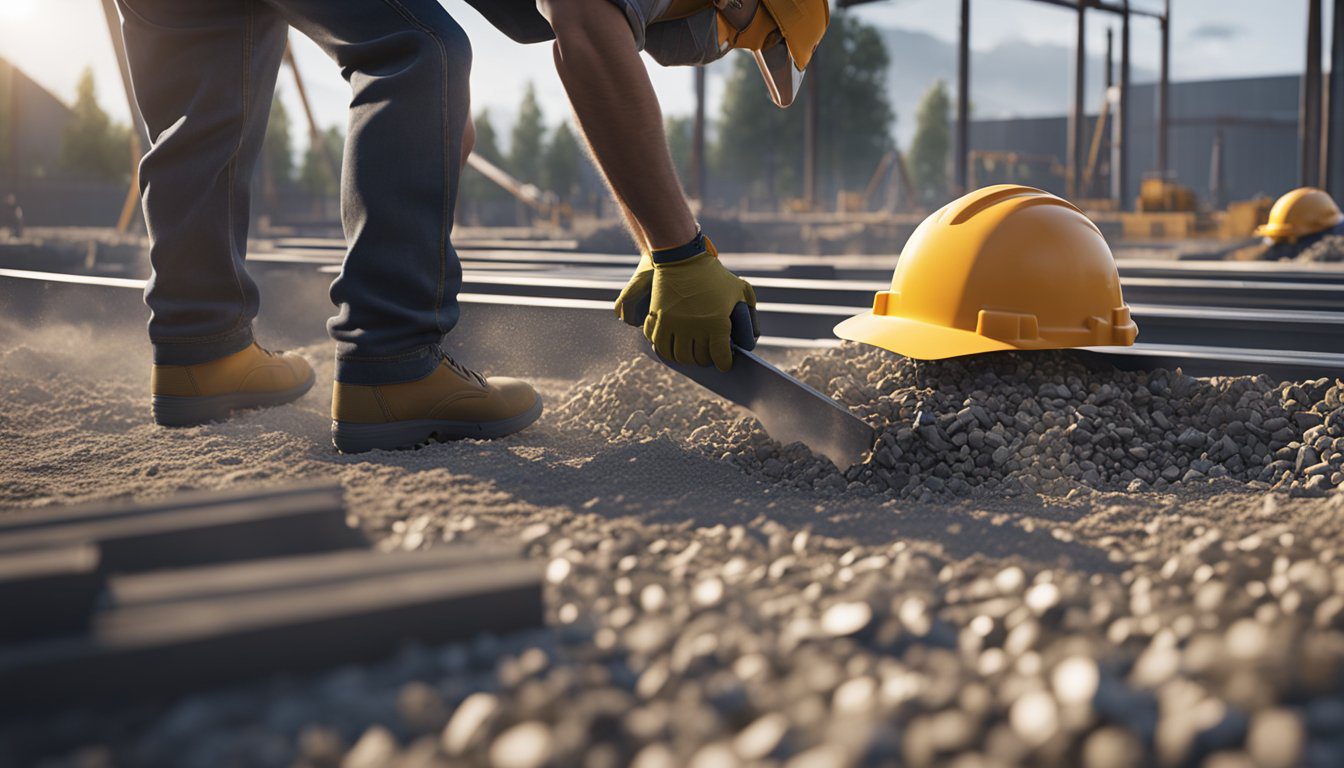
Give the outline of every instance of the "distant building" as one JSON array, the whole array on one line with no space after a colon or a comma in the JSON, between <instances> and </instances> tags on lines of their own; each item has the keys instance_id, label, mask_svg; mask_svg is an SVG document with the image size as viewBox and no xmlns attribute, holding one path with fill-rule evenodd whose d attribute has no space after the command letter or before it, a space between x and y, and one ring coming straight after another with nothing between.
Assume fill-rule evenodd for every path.
<instances>
[{"instance_id":1,"label":"distant building","mask_svg":"<svg viewBox=\"0 0 1344 768\"><path fill-rule=\"evenodd\" d=\"M60 153L62 136L73 117L69 107L6 60L0 57L0 178L47 178L60 175Z\"/></svg>"},{"instance_id":2,"label":"distant building","mask_svg":"<svg viewBox=\"0 0 1344 768\"><path fill-rule=\"evenodd\" d=\"M1297 120L1300 77L1286 76L1171 83L1169 152L1171 169L1177 181L1194 189L1203 200L1210 199L1212 157L1219 133L1222 137L1224 198L1228 200L1246 199L1259 195L1275 197L1297 186L1298 168ZM1063 175L1049 173L1050 164L1058 171L1065 163L1067 140L1067 117L1049 117L972 121L969 143L973 151L1012 151L1031 157L1032 180L1057 193L1064 193ZM1130 204L1137 195L1139 182L1156 167L1156 85L1150 84L1131 86L1128 166ZM1090 147L1096 114L1087 117L1086 139ZM1004 180L980 178L979 183Z\"/></svg>"}]
</instances>

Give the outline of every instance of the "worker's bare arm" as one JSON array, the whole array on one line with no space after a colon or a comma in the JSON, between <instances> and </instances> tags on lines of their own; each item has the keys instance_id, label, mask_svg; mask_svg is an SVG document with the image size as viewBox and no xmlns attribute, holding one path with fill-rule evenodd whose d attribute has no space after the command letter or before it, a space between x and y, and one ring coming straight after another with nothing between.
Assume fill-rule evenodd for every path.
<instances>
[{"instance_id":1,"label":"worker's bare arm","mask_svg":"<svg viewBox=\"0 0 1344 768\"><path fill-rule=\"evenodd\" d=\"M556 34L554 53L557 69L591 151L614 195L632 214L647 240L645 245L654 249L675 247L691 240L696 235L696 222L676 174L667 145L661 109L624 12L609 0L539 0L538 6L550 22Z\"/></svg>"}]
</instances>

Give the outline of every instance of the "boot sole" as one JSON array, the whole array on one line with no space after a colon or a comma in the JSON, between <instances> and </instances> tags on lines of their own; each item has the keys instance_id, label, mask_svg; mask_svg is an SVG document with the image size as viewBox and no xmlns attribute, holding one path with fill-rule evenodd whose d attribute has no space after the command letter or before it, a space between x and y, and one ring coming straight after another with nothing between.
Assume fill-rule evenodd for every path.
<instances>
[{"instance_id":1,"label":"boot sole","mask_svg":"<svg viewBox=\"0 0 1344 768\"><path fill-rule=\"evenodd\" d=\"M226 420L235 411L278 406L297 400L309 391L315 383L315 374L311 374L305 382L291 389L271 392L243 392L212 396L186 397L154 395L152 399L152 409L154 421L163 427L185 427Z\"/></svg>"},{"instance_id":2,"label":"boot sole","mask_svg":"<svg viewBox=\"0 0 1344 768\"><path fill-rule=\"evenodd\" d=\"M332 420L332 441L336 449L342 453L360 453L372 450L392 450L417 448L428 443L468 439L491 439L503 437L518 432L535 422L541 415L543 408L542 398L538 395L535 403L527 411L509 418L488 422L441 420L409 420L378 424L358 424Z\"/></svg>"}]
</instances>

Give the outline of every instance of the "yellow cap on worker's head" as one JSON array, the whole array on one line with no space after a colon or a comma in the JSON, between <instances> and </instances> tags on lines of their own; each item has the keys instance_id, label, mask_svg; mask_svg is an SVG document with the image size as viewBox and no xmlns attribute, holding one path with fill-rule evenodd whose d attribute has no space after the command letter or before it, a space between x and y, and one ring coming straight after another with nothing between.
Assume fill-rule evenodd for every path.
<instances>
[{"instance_id":1,"label":"yellow cap on worker's head","mask_svg":"<svg viewBox=\"0 0 1344 768\"><path fill-rule=\"evenodd\" d=\"M1035 188L1000 184L969 193L927 217L913 233L899 259L889 290L876 293L873 309L842 322L834 330L840 338L867 343L912 358L930 360L995 351L1052 349L1088 346L1131 346L1139 332L1125 303L1114 258L1102 234L1081 210L1060 198Z\"/></svg>"},{"instance_id":2,"label":"yellow cap on worker's head","mask_svg":"<svg viewBox=\"0 0 1344 768\"><path fill-rule=\"evenodd\" d=\"M1344 215L1330 195L1323 190L1311 187L1302 187L1288 192L1278 199L1270 211L1268 222L1255 230L1255 234L1277 243L1292 243L1300 238L1316 234L1344 222Z\"/></svg>"},{"instance_id":3,"label":"yellow cap on worker's head","mask_svg":"<svg viewBox=\"0 0 1344 768\"><path fill-rule=\"evenodd\" d=\"M737 30L721 15L719 19L720 46L752 50L773 101L781 108L792 104L800 88L807 67L829 24L829 0L760 0L761 6L746 29Z\"/></svg>"}]
</instances>

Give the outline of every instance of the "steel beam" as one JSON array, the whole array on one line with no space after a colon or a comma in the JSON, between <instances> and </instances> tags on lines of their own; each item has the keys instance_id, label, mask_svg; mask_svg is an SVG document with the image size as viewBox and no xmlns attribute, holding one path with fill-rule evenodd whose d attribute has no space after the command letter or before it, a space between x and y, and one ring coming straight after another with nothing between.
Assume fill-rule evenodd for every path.
<instances>
[{"instance_id":1,"label":"steel beam","mask_svg":"<svg viewBox=\"0 0 1344 768\"><path fill-rule=\"evenodd\" d=\"M969 86L970 72L970 0L961 0L960 17L960 25L958 41L957 100L956 145L955 150L955 184L959 195L969 191L969 110L970 90Z\"/></svg>"},{"instance_id":2,"label":"steel beam","mask_svg":"<svg viewBox=\"0 0 1344 768\"><path fill-rule=\"evenodd\" d=\"M1301 84L1299 114L1299 157L1300 163L1299 186L1319 186L1319 180L1321 136L1322 56L1322 42L1321 25L1322 5L1321 0L1308 0L1308 15L1306 35L1306 60Z\"/></svg>"},{"instance_id":3,"label":"steel beam","mask_svg":"<svg viewBox=\"0 0 1344 768\"><path fill-rule=\"evenodd\" d=\"M1222 209L1225 204L1226 179L1225 174L1225 136L1222 128L1218 128L1215 132L1211 153L1209 187L1209 194L1211 202L1216 209Z\"/></svg>"},{"instance_id":4,"label":"steel beam","mask_svg":"<svg viewBox=\"0 0 1344 768\"><path fill-rule=\"evenodd\" d=\"M820 71L822 55L819 48L814 54L810 62L806 85L807 93L804 132L804 194L808 210L815 210L818 205L818 161L820 137Z\"/></svg>"},{"instance_id":5,"label":"steel beam","mask_svg":"<svg viewBox=\"0 0 1344 768\"><path fill-rule=\"evenodd\" d=\"M1329 192L1338 199L1344 192L1344 0L1333 0L1331 39L1331 66L1328 84L1328 100L1324 133L1325 143L1323 180Z\"/></svg>"},{"instance_id":6,"label":"steel beam","mask_svg":"<svg viewBox=\"0 0 1344 768\"><path fill-rule=\"evenodd\" d=\"M1106 43L1104 85L1107 91L1114 85L1114 28L1108 26L1106 29Z\"/></svg>"},{"instance_id":7,"label":"steel beam","mask_svg":"<svg viewBox=\"0 0 1344 768\"><path fill-rule=\"evenodd\" d=\"M469 639L484 632L500 634L541 626L544 615L540 568L533 562L513 560L438 569L421 569L282 587L278 589L123 607L98 613L91 632L59 642L0 648L0 710L8 714L69 707L72 702L118 707L147 698L175 695L277 673L300 673L385 658L411 642L435 644ZM366 560L435 558L435 552L396 555L366 553Z\"/></svg>"},{"instance_id":8,"label":"steel beam","mask_svg":"<svg viewBox=\"0 0 1344 768\"><path fill-rule=\"evenodd\" d=\"M1073 72L1074 88L1072 105L1068 123L1067 152L1067 197L1076 200L1082 196L1082 171L1084 164L1085 139L1084 134L1085 119L1086 43L1086 0L1077 0L1076 7L1077 14L1075 51Z\"/></svg>"},{"instance_id":9,"label":"steel beam","mask_svg":"<svg viewBox=\"0 0 1344 768\"><path fill-rule=\"evenodd\" d=\"M125 95L135 131L142 143L143 148L150 147L150 138L146 124L140 112L135 99L127 54L124 39L120 29L120 17L113 0L102 0L102 6L114 52L120 71Z\"/></svg>"},{"instance_id":10,"label":"steel beam","mask_svg":"<svg viewBox=\"0 0 1344 768\"><path fill-rule=\"evenodd\" d=\"M1124 0L1126 12L1122 15L1121 44L1118 100L1112 136L1112 159L1111 166L1112 198L1118 210L1128 210L1130 203L1128 156L1130 83L1131 75L1131 15L1129 11L1129 0Z\"/></svg>"},{"instance_id":11,"label":"steel beam","mask_svg":"<svg viewBox=\"0 0 1344 768\"><path fill-rule=\"evenodd\" d=\"M1164 14L1159 21L1161 39L1160 66L1157 100L1157 121L1156 140L1157 170L1163 179L1167 178L1170 167L1169 149L1170 101L1170 0L1166 0Z\"/></svg>"},{"instance_id":12,"label":"steel beam","mask_svg":"<svg viewBox=\"0 0 1344 768\"><path fill-rule=\"evenodd\" d=\"M696 102L694 117L691 154L691 187L693 196L700 204L702 208L705 204L706 188L705 148L706 136L705 132L706 108L706 71L704 67L694 67L694 86Z\"/></svg>"}]
</instances>

